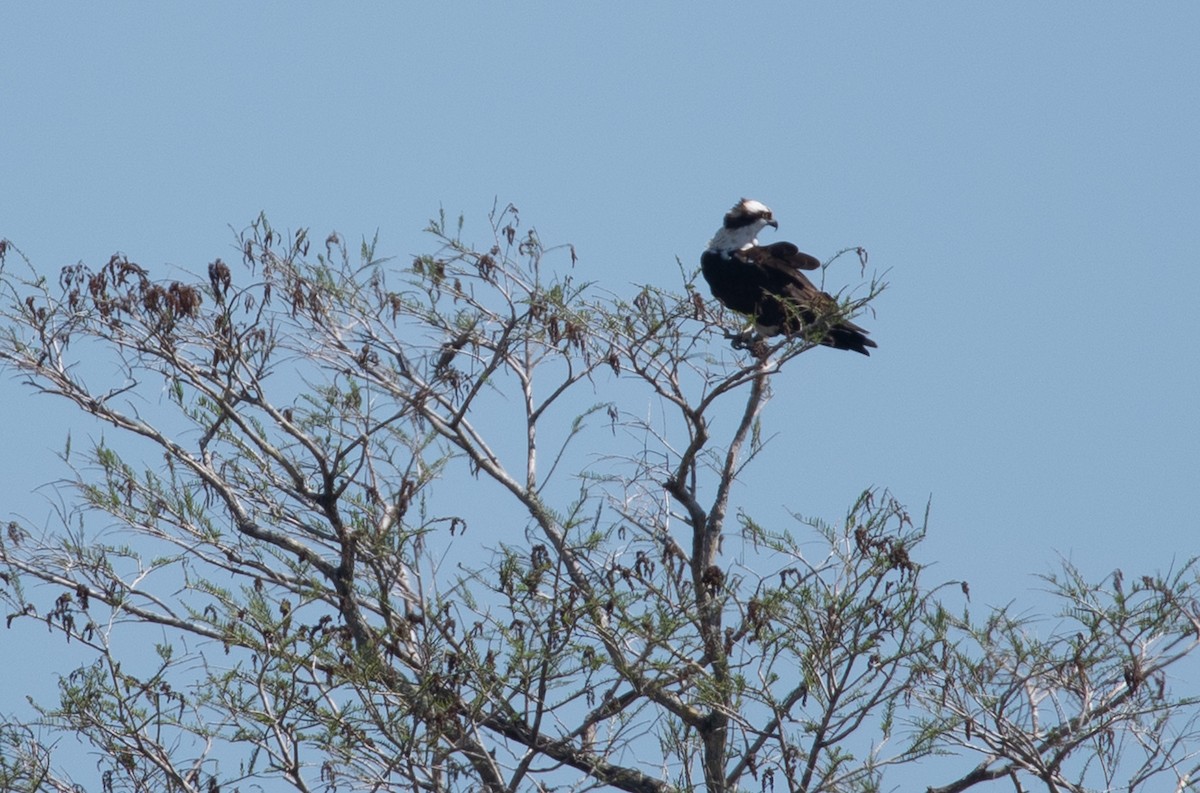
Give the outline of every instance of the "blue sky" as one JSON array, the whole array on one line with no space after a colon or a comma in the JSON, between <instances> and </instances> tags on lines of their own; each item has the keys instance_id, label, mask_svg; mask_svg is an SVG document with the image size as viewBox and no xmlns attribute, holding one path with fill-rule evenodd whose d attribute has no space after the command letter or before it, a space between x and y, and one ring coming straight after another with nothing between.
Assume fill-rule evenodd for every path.
<instances>
[{"instance_id":1,"label":"blue sky","mask_svg":"<svg viewBox=\"0 0 1200 793\"><path fill-rule=\"evenodd\" d=\"M777 235L824 259L846 246L863 245L892 286L864 323L881 346L870 359L816 349L779 381L765 420L780 433L753 493L767 507L836 519L866 485L888 486L915 510L934 503L924 561L937 561L934 577L969 579L975 603L1023 602L1061 554L1096 579L1121 566L1129 576L1162 569L1199 551L1194 503L1200 488L1200 57L1200 5L1193 3L699 3L645 4L55 4L4 4L0 13L0 229L46 274L81 259L97 265L119 250L165 277L172 267L198 272L216 256L232 257L233 234L264 210L276 226L340 232L352 241L379 231L381 253L403 258L432 247L419 231L440 206L463 214L481 242L492 201L513 202L547 243L574 242L582 275L612 292L633 294L633 283L675 284L675 256L693 264L728 207L743 194L769 203L782 223ZM49 508L33 488L65 475L54 455L76 417L2 378L0 393L10 418L0 440L4 514L46 522ZM858 269L845 259L828 274L834 284L856 282Z\"/></svg>"}]
</instances>

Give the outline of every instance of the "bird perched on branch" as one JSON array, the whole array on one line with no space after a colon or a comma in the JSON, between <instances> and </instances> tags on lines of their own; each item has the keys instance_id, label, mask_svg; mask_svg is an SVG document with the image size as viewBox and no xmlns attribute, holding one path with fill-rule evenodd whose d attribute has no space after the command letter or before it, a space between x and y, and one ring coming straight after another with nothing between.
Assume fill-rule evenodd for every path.
<instances>
[{"instance_id":1,"label":"bird perched on branch","mask_svg":"<svg viewBox=\"0 0 1200 793\"><path fill-rule=\"evenodd\" d=\"M759 201L744 198L725 215L723 223L700 258L702 272L715 298L728 308L750 317L755 331L763 337L804 335L824 345L869 355L868 349L877 347L876 343L867 337L867 331L842 316L837 300L814 285L801 271L817 269L821 263L814 257L801 252L790 242L777 242L767 245L759 245L757 235L765 227L779 228L771 210ZM751 334L747 331L734 337L735 345L748 346Z\"/></svg>"}]
</instances>

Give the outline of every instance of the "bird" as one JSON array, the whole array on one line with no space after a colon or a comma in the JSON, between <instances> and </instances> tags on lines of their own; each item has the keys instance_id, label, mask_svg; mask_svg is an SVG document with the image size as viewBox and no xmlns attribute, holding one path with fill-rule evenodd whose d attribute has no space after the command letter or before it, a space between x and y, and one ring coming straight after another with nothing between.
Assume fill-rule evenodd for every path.
<instances>
[{"instance_id":1,"label":"bird","mask_svg":"<svg viewBox=\"0 0 1200 793\"><path fill-rule=\"evenodd\" d=\"M814 285L801 271L819 269L821 261L799 250L795 244L782 241L760 246L756 236L767 226L778 229L772 210L760 201L743 198L724 216L724 221L701 256L701 271L714 297L727 308L750 317L755 331L764 339L780 335L809 337L823 345L870 355L868 349L878 345L868 337L868 331L843 317L837 300ZM733 337L735 346L748 346L749 330Z\"/></svg>"}]
</instances>

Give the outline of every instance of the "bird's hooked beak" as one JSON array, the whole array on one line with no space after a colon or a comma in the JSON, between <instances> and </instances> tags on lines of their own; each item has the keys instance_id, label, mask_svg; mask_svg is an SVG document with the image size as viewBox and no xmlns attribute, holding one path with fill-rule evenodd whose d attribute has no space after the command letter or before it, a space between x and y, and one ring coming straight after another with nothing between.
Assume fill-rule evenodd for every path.
<instances>
[{"instance_id":1,"label":"bird's hooked beak","mask_svg":"<svg viewBox=\"0 0 1200 793\"><path fill-rule=\"evenodd\" d=\"M766 225L778 230L779 226L778 222L772 219L772 220L767 221Z\"/></svg>"}]
</instances>

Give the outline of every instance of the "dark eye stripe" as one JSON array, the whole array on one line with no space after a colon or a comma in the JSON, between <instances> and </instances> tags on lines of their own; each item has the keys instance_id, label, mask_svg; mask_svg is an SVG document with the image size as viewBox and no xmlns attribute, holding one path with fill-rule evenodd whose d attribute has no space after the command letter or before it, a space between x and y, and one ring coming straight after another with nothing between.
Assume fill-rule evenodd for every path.
<instances>
[{"instance_id":1,"label":"dark eye stripe","mask_svg":"<svg viewBox=\"0 0 1200 793\"><path fill-rule=\"evenodd\" d=\"M747 226L759 219L758 215L728 213L725 217L723 226L727 229L735 229Z\"/></svg>"}]
</instances>

